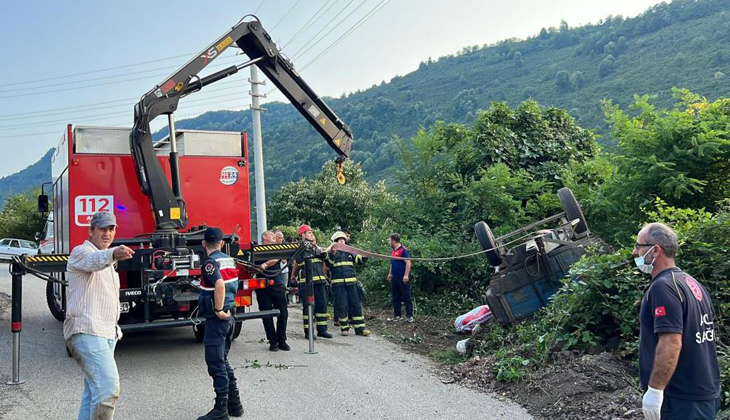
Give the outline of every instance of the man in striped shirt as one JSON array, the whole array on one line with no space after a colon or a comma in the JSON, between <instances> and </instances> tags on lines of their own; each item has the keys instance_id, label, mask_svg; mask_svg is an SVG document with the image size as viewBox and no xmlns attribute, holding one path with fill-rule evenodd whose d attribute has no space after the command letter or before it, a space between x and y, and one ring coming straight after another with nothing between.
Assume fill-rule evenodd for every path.
<instances>
[{"instance_id":1,"label":"man in striped shirt","mask_svg":"<svg viewBox=\"0 0 730 420\"><path fill-rule=\"evenodd\" d=\"M115 345L122 335L117 323L119 318L119 277L113 266L114 262L132 258L134 251L124 245L116 247L109 248L115 237L117 223L114 214L107 212L96 212L90 222L90 238L72 250L67 266L68 294L68 305L64 328L64 336L71 354L83 371L84 377L84 386L78 418L80 420L93 419L113 419L120 388L118 371L114 358Z\"/></svg>"}]
</instances>

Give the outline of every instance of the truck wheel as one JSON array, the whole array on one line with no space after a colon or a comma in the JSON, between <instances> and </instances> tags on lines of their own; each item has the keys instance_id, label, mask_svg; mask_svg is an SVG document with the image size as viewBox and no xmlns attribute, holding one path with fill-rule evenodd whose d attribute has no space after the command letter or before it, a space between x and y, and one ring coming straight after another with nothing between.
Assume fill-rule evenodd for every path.
<instances>
[{"instance_id":1,"label":"truck wheel","mask_svg":"<svg viewBox=\"0 0 730 420\"><path fill-rule=\"evenodd\" d=\"M502 264L502 257L500 254L492 231L484 221L481 221L475 224L474 228L477 238L482 250L490 250L485 253L488 260L493 266L498 266Z\"/></svg>"},{"instance_id":2,"label":"truck wheel","mask_svg":"<svg viewBox=\"0 0 730 420\"><path fill-rule=\"evenodd\" d=\"M56 297L54 293L54 287L55 283L51 282L47 282L46 287L46 298L49 309L52 315L59 321L65 321L65 311L63 308L62 302L58 299ZM60 287L66 287L61 285Z\"/></svg>"},{"instance_id":3,"label":"truck wheel","mask_svg":"<svg viewBox=\"0 0 730 420\"><path fill-rule=\"evenodd\" d=\"M242 328L243 321L236 321L235 324L232 339L234 339L234 340L238 338L241 332Z\"/></svg>"},{"instance_id":4,"label":"truck wheel","mask_svg":"<svg viewBox=\"0 0 730 420\"><path fill-rule=\"evenodd\" d=\"M198 343L202 343L204 339L205 327L204 323L199 325L193 325L193 330L196 340Z\"/></svg>"},{"instance_id":5,"label":"truck wheel","mask_svg":"<svg viewBox=\"0 0 730 420\"><path fill-rule=\"evenodd\" d=\"M571 190L564 186L563 188L559 189L557 193L563 209L566 214L567 219L571 221L579 218L579 223L573 227L574 234L581 235L588 232L588 227L584 216L579 204L575 198Z\"/></svg>"}]
</instances>

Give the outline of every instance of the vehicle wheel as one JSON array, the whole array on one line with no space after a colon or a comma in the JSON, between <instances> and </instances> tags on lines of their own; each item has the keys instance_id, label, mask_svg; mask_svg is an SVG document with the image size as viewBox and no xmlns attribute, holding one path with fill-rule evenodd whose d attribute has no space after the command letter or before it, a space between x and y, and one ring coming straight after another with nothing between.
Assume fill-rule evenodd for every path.
<instances>
[{"instance_id":1,"label":"vehicle wheel","mask_svg":"<svg viewBox=\"0 0 730 420\"><path fill-rule=\"evenodd\" d=\"M193 327L193 331L197 342L202 343L204 339L205 327L204 323L199 325L194 325Z\"/></svg>"},{"instance_id":2,"label":"vehicle wheel","mask_svg":"<svg viewBox=\"0 0 730 420\"><path fill-rule=\"evenodd\" d=\"M65 321L65 311L63 308L62 302L58 299L56 297L54 293L54 287L55 283L51 282L47 282L46 287L46 296L47 304L52 315L59 321ZM60 287L66 287L61 285Z\"/></svg>"},{"instance_id":3,"label":"vehicle wheel","mask_svg":"<svg viewBox=\"0 0 730 420\"><path fill-rule=\"evenodd\" d=\"M502 256L501 256L491 229L489 227L483 220L475 224L474 228L477 238L482 250L490 250L485 253L488 260L493 266L498 266L502 264Z\"/></svg>"},{"instance_id":4,"label":"vehicle wheel","mask_svg":"<svg viewBox=\"0 0 730 420\"><path fill-rule=\"evenodd\" d=\"M584 216L579 204L575 198L571 190L565 187L559 189L557 193L563 209L566 214L567 219L571 221L579 218L579 223L573 227L574 233L581 235L588 232L588 227Z\"/></svg>"},{"instance_id":5,"label":"vehicle wheel","mask_svg":"<svg viewBox=\"0 0 730 420\"><path fill-rule=\"evenodd\" d=\"M241 332L242 328L243 321L236 321L235 324L232 339L234 339L234 340L238 338Z\"/></svg>"}]
</instances>

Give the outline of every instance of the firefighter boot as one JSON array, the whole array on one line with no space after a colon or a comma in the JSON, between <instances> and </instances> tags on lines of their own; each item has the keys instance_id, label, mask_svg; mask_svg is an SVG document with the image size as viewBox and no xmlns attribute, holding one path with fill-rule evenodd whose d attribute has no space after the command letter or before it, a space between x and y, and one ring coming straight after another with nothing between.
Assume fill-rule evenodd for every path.
<instances>
[{"instance_id":1,"label":"firefighter boot","mask_svg":"<svg viewBox=\"0 0 730 420\"><path fill-rule=\"evenodd\" d=\"M197 420L229 420L228 409L228 394L224 393L216 394L215 403L213 409L205 415L198 418Z\"/></svg>"},{"instance_id":2,"label":"firefighter boot","mask_svg":"<svg viewBox=\"0 0 730 420\"><path fill-rule=\"evenodd\" d=\"M237 387L234 383L233 385L229 387L228 400L227 406L229 415L235 417L241 417L244 413L244 409L240 399L240 395Z\"/></svg>"}]
</instances>

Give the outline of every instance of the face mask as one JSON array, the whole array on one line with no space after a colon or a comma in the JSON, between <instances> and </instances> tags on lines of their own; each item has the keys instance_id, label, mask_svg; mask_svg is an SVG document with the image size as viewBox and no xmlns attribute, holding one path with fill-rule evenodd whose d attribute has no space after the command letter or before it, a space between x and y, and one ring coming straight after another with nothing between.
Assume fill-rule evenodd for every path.
<instances>
[{"instance_id":1,"label":"face mask","mask_svg":"<svg viewBox=\"0 0 730 420\"><path fill-rule=\"evenodd\" d=\"M653 265L653 261L650 265L645 262L646 257L653 247L652 247L642 256L634 258L635 263L639 270L644 273L649 274L653 271L654 266Z\"/></svg>"}]
</instances>

